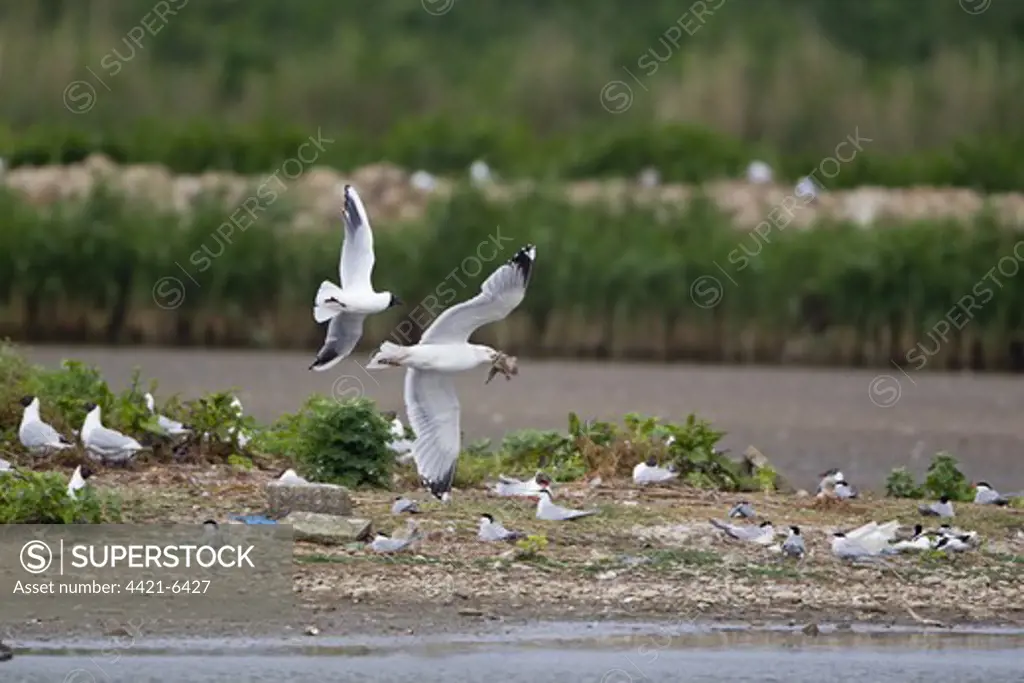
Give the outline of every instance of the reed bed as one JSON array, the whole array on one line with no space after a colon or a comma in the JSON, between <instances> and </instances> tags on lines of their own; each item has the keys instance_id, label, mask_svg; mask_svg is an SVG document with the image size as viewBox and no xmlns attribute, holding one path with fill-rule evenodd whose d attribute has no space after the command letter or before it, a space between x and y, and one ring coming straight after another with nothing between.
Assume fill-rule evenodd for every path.
<instances>
[{"instance_id":1,"label":"reed bed","mask_svg":"<svg viewBox=\"0 0 1024 683\"><path fill-rule=\"evenodd\" d=\"M509 320L481 330L479 339L523 355L629 359L783 363L821 363L855 366L897 363L915 369L961 367L1002 370L1022 367L1024 292L1017 279L1024 254L1024 232L983 212L971 221L884 222L870 229L847 223L821 221L809 229L777 229L768 233L738 230L714 203L699 198L682 207L577 205L550 191L538 191L513 201L495 202L476 192L458 189L449 200L433 202L422 219L376 231L376 288L397 293L408 305L367 321L364 349L389 338L406 343L445 306L474 295L484 277L525 242L538 244L538 266L526 300ZM339 232L295 231L287 198L268 208L253 225L229 231L221 202L205 196L187 213L176 213L99 188L84 199L35 207L13 193L0 193L0 209L8 219L0 227L0 334L26 341L234 345L313 349L323 338L309 311L319 281L337 276Z\"/></svg>"}]
</instances>

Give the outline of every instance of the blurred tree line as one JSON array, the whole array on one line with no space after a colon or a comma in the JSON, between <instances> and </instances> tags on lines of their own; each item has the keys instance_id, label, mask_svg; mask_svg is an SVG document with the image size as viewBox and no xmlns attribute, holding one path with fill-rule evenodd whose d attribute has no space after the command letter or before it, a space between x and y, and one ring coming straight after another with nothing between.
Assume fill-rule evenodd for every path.
<instances>
[{"instance_id":1,"label":"blurred tree line","mask_svg":"<svg viewBox=\"0 0 1024 683\"><path fill-rule=\"evenodd\" d=\"M698 124L739 139L798 154L815 153L832 146L857 127L895 153L935 148L982 131L989 136L1020 136L1024 95L1024 2L996 0L981 14L969 15L956 0L705 0L704 4L661 0L596 0L557 3L546 0L454 0L444 15L431 15L418 0L377 0L364 2L241 0L38 0L0 4L1 65L7 70L0 82L0 119L15 130L33 124L61 125L80 129L117 129L142 119L211 120L230 124L273 121L302 126L332 125L370 136L383 134L412 116L489 121L553 136L569 130L677 123ZM632 85L636 99L626 113L612 115L600 105L602 85L617 78ZM95 84L97 104L85 114L69 112L61 100L67 85L79 79ZM624 74L651 50L672 53L644 83L634 83ZM667 30L685 24L691 27L674 46L664 40Z\"/></svg>"}]
</instances>

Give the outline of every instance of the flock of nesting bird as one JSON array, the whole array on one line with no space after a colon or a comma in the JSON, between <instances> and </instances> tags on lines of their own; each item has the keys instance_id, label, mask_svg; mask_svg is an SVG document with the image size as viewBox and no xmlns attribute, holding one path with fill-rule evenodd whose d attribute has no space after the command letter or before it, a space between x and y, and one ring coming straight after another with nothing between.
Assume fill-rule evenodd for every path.
<instances>
[{"instance_id":1,"label":"flock of nesting bird","mask_svg":"<svg viewBox=\"0 0 1024 683\"><path fill-rule=\"evenodd\" d=\"M149 448L130 436L104 426L101 420L101 408L96 403L85 403L86 415L81 428L76 433L87 456L94 461L105 464L126 464L141 452ZM26 396L21 399L23 412L18 431L18 439L25 450L33 456L43 457L77 445L41 418L39 397ZM193 433L190 427L156 412L154 396L147 392L144 397L148 409L154 416L162 435L173 441L184 439ZM79 465L69 480L68 495L74 498L93 474L93 470L87 465ZM233 425L228 431L230 437L243 447L251 440L251 435ZM0 472L12 472L15 468L6 460L0 459ZM231 405L238 417L242 417L242 405L235 396Z\"/></svg>"}]
</instances>

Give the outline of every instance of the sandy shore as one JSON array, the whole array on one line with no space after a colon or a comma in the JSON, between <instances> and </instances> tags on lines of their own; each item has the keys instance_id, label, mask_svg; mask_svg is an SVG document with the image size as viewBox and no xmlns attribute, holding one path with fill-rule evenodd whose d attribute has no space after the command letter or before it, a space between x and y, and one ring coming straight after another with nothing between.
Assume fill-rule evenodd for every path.
<instances>
[{"instance_id":1,"label":"sandy shore","mask_svg":"<svg viewBox=\"0 0 1024 683\"><path fill-rule=\"evenodd\" d=\"M810 498L751 495L758 513L781 529L793 523L802 527L810 552L803 562L785 561L764 549L728 540L710 526L709 517L723 518L736 496L676 488L639 490L623 482L613 487L559 486L555 493L562 503L577 508L599 507L599 516L562 524L537 521L530 501L496 498L482 490L458 491L451 507L425 501L417 521L426 538L411 552L382 557L357 546L296 545L294 581L300 616L286 621L243 625L148 624L147 632L181 636L190 633L265 635L298 634L313 626L323 634L355 635L463 632L498 633L511 624L556 620L641 620L683 624L723 619L757 625L767 622L935 625L1024 624L1024 511L961 505L955 522L962 528L978 530L984 540L981 550L958 555L900 556L881 566L855 566L832 558L828 546L832 530L897 519L910 526L919 521L914 501L869 500L827 505ZM160 466L136 472L104 472L94 485L116 491L123 499L125 522L169 521L197 523L209 517L224 520L229 514L263 511L268 472L239 472L226 467ZM479 543L475 537L476 519L486 510L511 528L546 537L549 545L534 557L519 557L512 545ZM373 519L375 529L400 533L407 521L389 515L391 493L354 493L355 514ZM49 622L9 625L20 639L103 634L106 624L69 625Z\"/></svg>"}]
</instances>

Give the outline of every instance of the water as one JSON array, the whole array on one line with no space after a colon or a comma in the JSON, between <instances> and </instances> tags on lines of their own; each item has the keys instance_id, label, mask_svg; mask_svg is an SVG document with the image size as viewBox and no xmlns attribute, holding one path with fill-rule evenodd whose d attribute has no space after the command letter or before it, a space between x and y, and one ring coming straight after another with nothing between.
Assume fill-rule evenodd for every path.
<instances>
[{"instance_id":1,"label":"water","mask_svg":"<svg viewBox=\"0 0 1024 683\"><path fill-rule=\"evenodd\" d=\"M900 632L832 633L812 639L794 631L659 633L656 626L647 626L624 637L621 626L609 625L606 634L584 636L580 625L566 625L553 631L548 624L547 633L559 633L558 637L543 637L543 628L526 628L503 638L447 638L443 640L416 637L363 639L371 645L354 645L355 639L162 641L157 648L140 641L124 652L105 650L100 643L78 643L70 650L39 643L29 645L34 650L0 666L4 681L15 683L281 683L304 681L348 681L362 683L490 683L496 680L514 683L561 683L590 681L594 683L729 682L827 683L834 681L861 681L873 683L1020 683L1023 679L1024 635L905 634Z\"/></svg>"}]
</instances>

